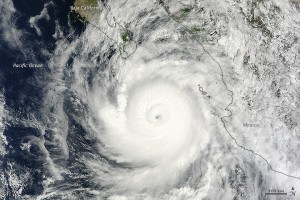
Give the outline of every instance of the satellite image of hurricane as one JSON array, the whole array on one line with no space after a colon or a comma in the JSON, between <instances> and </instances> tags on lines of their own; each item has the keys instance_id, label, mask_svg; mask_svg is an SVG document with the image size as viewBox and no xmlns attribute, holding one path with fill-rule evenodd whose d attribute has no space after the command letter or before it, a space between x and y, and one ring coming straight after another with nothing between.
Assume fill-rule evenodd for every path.
<instances>
[{"instance_id":1,"label":"satellite image of hurricane","mask_svg":"<svg viewBox=\"0 0 300 200\"><path fill-rule=\"evenodd\" d=\"M294 0L75 0L0 0L0 199L7 200L300 200L300 0Z\"/></svg>"}]
</instances>

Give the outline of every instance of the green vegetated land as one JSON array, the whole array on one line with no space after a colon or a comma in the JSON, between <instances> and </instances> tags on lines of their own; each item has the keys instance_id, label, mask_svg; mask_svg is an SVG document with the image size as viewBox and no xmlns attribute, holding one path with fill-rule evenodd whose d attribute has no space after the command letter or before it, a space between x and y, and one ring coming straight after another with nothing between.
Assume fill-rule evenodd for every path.
<instances>
[{"instance_id":1,"label":"green vegetated land","mask_svg":"<svg viewBox=\"0 0 300 200\"><path fill-rule=\"evenodd\" d=\"M130 42L131 41L133 36L131 35L133 35L132 32L131 32L127 30L121 34L121 37L124 43Z\"/></svg>"}]
</instances>

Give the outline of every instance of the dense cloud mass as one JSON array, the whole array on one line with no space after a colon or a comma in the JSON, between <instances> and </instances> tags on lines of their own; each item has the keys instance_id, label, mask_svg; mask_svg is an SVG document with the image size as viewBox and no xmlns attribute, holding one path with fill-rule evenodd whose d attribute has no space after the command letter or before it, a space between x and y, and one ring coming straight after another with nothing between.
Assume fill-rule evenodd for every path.
<instances>
[{"instance_id":1,"label":"dense cloud mass","mask_svg":"<svg viewBox=\"0 0 300 200\"><path fill-rule=\"evenodd\" d=\"M266 199L266 193L274 189L287 193L288 198L296 199L292 192L300 188L299 134L300 70L298 35L300 31L300 20L299 4L295 1L237 1L233 0L213 1L98 1L99 11L83 24L66 15L64 19L55 19L65 13L56 13L61 3L50 1L40 6L39 11L23 18L17 2L5 0L0 6L6 17L1 24L1 52L14 51L18 58L17 62L7 52L5 67L0 73L3 78L0 99L0 129L1 133L0 154L2 168L0 181L4 182L0 192L4 199L100 199L120 200L127 199L210 199L214 200L221 199ZM27 65L39 65L38 69L12 68L23 63ZM52 25L51 31L42 26L43 22ZM21 17L28 30L20 27ZM12 76L18 77L16 82L10 82ZM14 24L10 30L7 21ZM40 39L48 35L50 40ZM30 56L33 51L39 56ZM35 42L26 44L27 39ZM39 39L32 40L32 34Z\"/></svg>"}]
</instances>

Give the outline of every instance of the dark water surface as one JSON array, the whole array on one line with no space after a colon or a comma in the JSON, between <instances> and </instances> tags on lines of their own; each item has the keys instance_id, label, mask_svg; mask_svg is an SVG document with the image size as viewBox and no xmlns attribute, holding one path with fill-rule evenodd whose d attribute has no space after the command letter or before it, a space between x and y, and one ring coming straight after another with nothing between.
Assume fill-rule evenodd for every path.
<instances>
[{"instance_id":1,"label":"dark water surface","mask_svg":"<svg viewBox=\"0 0 300 200\"><path fill-rule=\"evenodd\" d=\"M70 7L73 2L57 0L53 1L29 0L12 0L16 11L13 17L12 25L22 32L21 40L23 45L16 48L10 45L10 41L6 41L3 33L6 31L0 29L0 88L4 93L6 108L12 115L15 122L19 119L26 119L30 116L34 116L38 119L42 114L40 110L43 97L43 85L38 83L42 78L49 70L47 63L55 48L56 39L52 37L55 32L57 22L63 33L63 34L71 40L80 34L84 30L84 25L73 17L70 13ZM12 173L20 179L27 174L23 184L25 184L20 195L40 195L44 190L42 182L50 175L45 164L44 156L37 145L32 144L28 151L22 150L21 143L25 143L32 137L41 137L41 131L37 128L28 127L24 124L11 123L7 125L4 134L8 143L5 149L7 154L0 158L1 170L5 177L6 183L1 183L6 195L4 199L17 199L16 190L15 186L9 185ZM42 33L38 35L35 29L29 26L29 18L40 14L46 4L50 20L43 19L39 20L37 24ZM36 68L24 67L26 68L12 67L16 64L21 64L23 63L27 64L31 63L44 65L40 68ZM50 137L51 133L46 134Z\"/></svg>"}]
</instances>

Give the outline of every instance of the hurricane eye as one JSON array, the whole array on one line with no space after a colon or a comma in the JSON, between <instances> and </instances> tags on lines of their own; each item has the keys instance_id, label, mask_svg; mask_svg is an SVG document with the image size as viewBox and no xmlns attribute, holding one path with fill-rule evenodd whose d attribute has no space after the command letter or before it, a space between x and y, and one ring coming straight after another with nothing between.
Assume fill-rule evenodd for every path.
<instances>
[{"instance_id":1,"label":"hurricane eye","mask_svg":"<svg viewBox=\"0 0 300 200\"><path fill-rule=\"evenodd\" d=\"M159 104L161 105L154 105L145 113L147 118L149 122L150 123L157 124L157 125L165 123L167 123L169 119L170 121L170 111L167 105Z\"/></svg>"}]
</instances>

